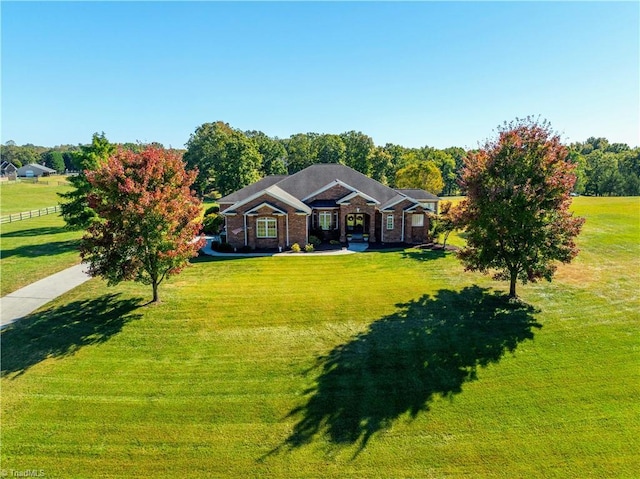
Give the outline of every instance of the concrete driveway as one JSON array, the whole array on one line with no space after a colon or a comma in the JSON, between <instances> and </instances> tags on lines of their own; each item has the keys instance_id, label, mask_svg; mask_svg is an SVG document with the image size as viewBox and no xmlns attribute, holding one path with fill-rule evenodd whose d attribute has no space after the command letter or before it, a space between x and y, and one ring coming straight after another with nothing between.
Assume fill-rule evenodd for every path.
<instances>
[{"instance_id":1,"label":"concrete driveway","mask_svg":"<svg viewBox=\"0 0 640 479\"><path fill-rule=\"evenodd\" d=\"M92 277L83 271L87 268L87 265L80 264L67 269L31 284L5 296L0 299L0 329L4 329L8 325L31 313L45 304L61 295L85 282Z\"/></svg>"}]
</instances>

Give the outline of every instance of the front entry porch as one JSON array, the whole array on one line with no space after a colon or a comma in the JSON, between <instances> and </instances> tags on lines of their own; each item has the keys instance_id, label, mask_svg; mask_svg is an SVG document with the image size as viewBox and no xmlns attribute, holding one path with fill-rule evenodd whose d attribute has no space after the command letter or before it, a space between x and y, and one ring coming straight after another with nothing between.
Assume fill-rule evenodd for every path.
<instances>
[{"instance_id":1,"label":"front entry porch","mask_svg":"<svg viewBox=\"0 0 640 479\"><path fill-rule=\"evenodd\" d=\"M376 242L375 234L376 214L374 205L369 205L364 202L353 200L350 205L341 205L340 216L340 241L343 242Z\"/></svg>"},{"instance_id":2,"label":"front entry porch","mask_svg":"<svg viewBox=\"0 0 640 479\"><path fill-rule=\"evenodd\" d=\"M359 235L361 240L363 235L368 233L369 228L370 218L368 214L364 213L351 213L346 215L345 220L345 230L347 235Z\"/></svg>"},{"instance_id":3,"label":"front entry porch","mask_svg":"<svg viewBox=\"0 0 640 479\"><path fill-rule=\"evenodd\" d=\"M370 238L369 231L371 220L370 215L363 213L352 213L346 215L345 222L345 231L349 250L359 252L365 251L369 246L369 240Z\"/></svg>"}]
</instances>

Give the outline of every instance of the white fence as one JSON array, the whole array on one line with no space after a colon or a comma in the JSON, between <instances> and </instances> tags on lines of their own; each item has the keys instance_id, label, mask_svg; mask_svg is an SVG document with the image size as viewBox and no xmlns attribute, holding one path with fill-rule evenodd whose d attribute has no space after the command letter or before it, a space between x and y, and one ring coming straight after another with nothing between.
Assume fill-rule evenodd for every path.
<instances>
[{"instance_id":1,"label":"white fence","mask_svg":"<svg viewBox=\"0 0 640 479\"><path fill-rule=\"evenodd\" d=\"M47 215L60 212L61 210L60 205L49 207L41 209L18 213L8 215L0 217L0 224L9 223Z\"/></svg>"}]
</instances>

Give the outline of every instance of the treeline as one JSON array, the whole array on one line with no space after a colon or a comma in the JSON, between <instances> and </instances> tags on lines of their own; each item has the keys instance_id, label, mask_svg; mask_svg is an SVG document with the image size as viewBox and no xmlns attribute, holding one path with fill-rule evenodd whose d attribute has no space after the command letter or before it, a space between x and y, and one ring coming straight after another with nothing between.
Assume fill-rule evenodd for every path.
<instances>
[{"instance_id":1,"label":"treeline","mask_svg":"<svg viewBox=\"0 0 640 479\"><path fill-rule=\"evenodd\" d=\"M372 138L362 132L352 131L339 134L297 133L285 139L273 138L260 131L240 131L223 122L201 124L190 137L184 158L189 168L198 168L199 174L194 186L200 194L205 195L213 191L225 195L254 182L267 175L293 174L315 163L334 163L343 164L391 187L417 187L424 188L436 194L453 195L459 193L458 174L461 169L466 152L463 148L453 147L440 150L428 147L418 148L409 148L389 143L383 146L376 146Z\"/></svg>"},{"instance_id":2,"label":"treeline","mask_svg":"<svg viewBox=\"0 0 640 479\"><path fill-rule=\"evenodd\" d=\"M419 188L445 196L464 194L459 188L459 180L467 150L457 147L438 149L429 147L411 148L389 143L376 147L372 138L362 132L352 131L339 134L297 133L285 139L273 138L260 131L243 131L230 127L227 123L216 122L202 124L190 137L184 158L190 168L199 168L199 174L195 186L201 195L215 190L223 196L268 175L279 174L292 174L316 163L340 163L351 167L390 187ZM619 196L640 196L640 148L631 149L627 144L609 143L606 139L592 137L584 142L569 145L569 160L577 164L577 181L574 190L576 194Z\"/></svg>"},{"instance_id":3,"label":"treeline","mask_svg":"<svg viewBox=\"0 0 640 479\"><path fill-rule=\"evenodd\" d=\"M15 165L18 169L22 166L35 163L49 167L59 173L79 171L80 157L83 153L83 147L88 145L60 145L52 147L37 146L29 143L21 146L16 145L14 141L7 141L4 145L0 145L0 152L1 162L6 161ZM124 143L115 145L131 151L138 152L142 151L146 145L139 143ZM158 143L153 143L153 145L163 147Z\"/></svg>"},{"instance_id":4,"label":"treeline","mask_svg":"<svg viewBox=\"0 0 640 479\"><path fill-rule=\"evenodd\" d=\"M35 163L43 165L62 173L66 170L70 171L74 169L73 158L74 152L79 151L79 146L69 145L60 145L52 148L27 144L20 146L16 145L13 141L7 141L5 144L0 146L0 154L2 162L6 161L13 164L18 168L26 165Z\"/></svg>"},{"instance_id":5,"label":"treeline","mask_svg":"<svg viewBox=\"0 0 640 479\"><path fill-rule=\"evenodd\" d=\"M358 130L338 134L298 133L284 139L269 136L261 131L242 131L220 121L200 125L188 140L184 157L187 167L199 171L194 187L200 195L226 195L266 176L292 174L316 163L337 163L346 165L390 187L419 188L444 196L463 194L459 186L459 180L467 150L457 147L438 149L430 147L410 148L390 143L376 147L372 138ZM575 193L598 196L640 196L640 148L631 148L626 144L610 143L604 138L592 138L569 145L569 160L577 165ZM79 170L88 145L63 145L50 148L28 144L19 147L10 141L1 146L2 160L11 162L18 167L30 163L39 163L61 172ZM125 143L114 145L138 152L146 146L139 143ZM103 132L100 138L107 142ZM158 142L152 145L162 147Z\"/></svg>"},{"instance_id":6,"label":"treeline","mask_svg":"<svg viewBox=\"0 0 640 479\"><path fill-rule=\"evenodd\" d=\"M569 146L569 157L572 162L577 164L577 181L574 189L575 193L597 196L635 196L640 195L640 148L630 148L627 144L617 143L609 143L607 139L592 137L582 143L574 143Z\"/></svg>"}]
</instances>

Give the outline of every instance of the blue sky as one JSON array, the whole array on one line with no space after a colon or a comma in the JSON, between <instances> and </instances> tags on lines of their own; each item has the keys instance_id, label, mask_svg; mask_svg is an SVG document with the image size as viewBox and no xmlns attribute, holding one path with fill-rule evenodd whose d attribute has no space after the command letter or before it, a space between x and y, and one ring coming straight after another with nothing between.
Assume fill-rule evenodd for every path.
<instances>
[{"instance_id":1,"label":"blue sky","mask_svg":"<svg viewBox=\"0 0 640 479\"><path fill-rule=\"evenodd\" d=\"M474 147L491 136L498 124L528 115L546 117L567 143L598 135L636 147L639 143L640 7L638 2L607 3L551 2L477 2L342 3L100 2L3 3L2 8L2 113L1 140L48 146L89 142L93 133L104 131L113 142L158 141L167 146L182 147L199 124L221 120L243 130L255 129L280 138L301 132L338 133L355 129L370 135L378 146L390 142L410 147Z\"/></svg>"}]
</instances>

